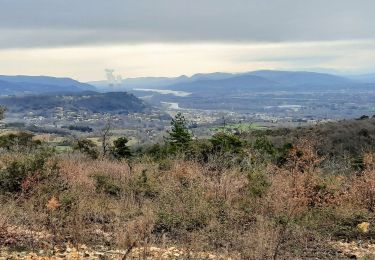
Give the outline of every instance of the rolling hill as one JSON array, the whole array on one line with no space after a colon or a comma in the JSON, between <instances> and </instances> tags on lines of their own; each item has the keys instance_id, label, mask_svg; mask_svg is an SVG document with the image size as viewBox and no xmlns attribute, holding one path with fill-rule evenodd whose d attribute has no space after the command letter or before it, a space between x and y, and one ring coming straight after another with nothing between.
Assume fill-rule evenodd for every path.
<instances>
[{"instance_id":1,"label":"rolling hill","mask_svg":"<svg viewBox=\"0 0 375 260\"><path fill-rule=\"evenodd\" d=\"M11 113L21 113L30 112L37 113L41 111L44 112L53 110L57 107L61 107L65 110L77 111L82 110L94 113L123 113L125 114L133 112L143 112L148 107L142 101L133 95L125 92L117 92L101 93L86 91L86 92L63 94L44 94L34 95L16 96L0 97L0 104L6 106L8 111Z\"/></svg>"},{"instance_id":2,"label":"rolling hill","mask_svg":"<svg viewBox=\"0 0 375 260\"><path fill-rule=\"evenodd\" d=\"M175 84L171 86L167 86L167 89L191 92L196 94L212 92L213 94L218 93L223 93L230 94L230 93L243 91L243 92L264 90L268 91L291 90L295 89L302 90L307 87L322 88L328 87L333 88L361 85L363 84L344 77L329 74L310 72L299 72L279 71L264 70L260 71L238 74L208 74L206 77L202 75L196 80L188 82ZM216 77L212 75L218 75Z\"/></svg>"},{"instance_id":3,"label":"rolling hill","mask_svg":"<svg viewBox=\"0 0 375 260\"><path fill-rule=\"evenodd\" d=\"M184 75L177 77L145 77L124 79L121 84L117 85L114 89L121 90L130 90L139 88L152 89L166 89L202 93L200 92L218 91L221 93L226 91L230 92L253 90L276 88L273 90L286 89L290 90L297 87L300 90L307 87L312 87L316 88L323 87L329 87L337 89L339 87L350 87L364 84L365 83L374 83L370 80L364 80L363 77L345 77L332 74L303 71L288 71L266 70L260 70L251 72L239 73L224 73L220 72L210 73L199 73L188 77ZM104 91L114 91L108 85L107 81L100 81L89 83Z\"/></svg>"},{"instance_id":4,"label":"rolling hill","mask_svg":"<svg viewBox=\"0 0 375 260\"><path fill-rule=\"evenodd\" d=\"M0 95L10 95L31 94L69 92L93 91L97 89L94 86L84 83L68 78L61 78L42 76L8 76L0 75Z\"/></svg>"},{"instance_id":5,"label":"rolling hill","mask_svg":"<svg viewBox=\"0 0 375 260\"><path fill-rule=\"evenodd\" d=\"M353 83L353 81L347 78L330 74L322 73L311 72L299 71L298 72L294 71L281 71L263 70L255 71L247 74L251 75L255 75L270 80L274 81L278 83L283 86L308 86L321 85L328 86L326 85L346 84Z\"/></svg>"},{"instance_id":6,"label":"rolling hill","mask_svg":"<svg viewBox=\"0 0 375 260\"><path fill-rule=\"evenodd\" d=\"M222 79L204 79L186 83L180 83L167 88L173 90L185 91L195 93L211 93L214 95L220 93L237 92L253 90L258 89L273 88L278 86L277 82L257 76L253 75L241 75Z\"/></svg>"}]
</instances>

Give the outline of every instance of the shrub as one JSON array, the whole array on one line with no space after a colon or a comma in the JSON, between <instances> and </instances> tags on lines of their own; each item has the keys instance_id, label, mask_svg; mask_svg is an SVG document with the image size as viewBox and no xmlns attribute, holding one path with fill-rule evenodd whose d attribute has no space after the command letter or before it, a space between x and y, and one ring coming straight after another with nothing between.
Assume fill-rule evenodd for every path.
<instances>
[{"instance_id":1,"label":"shrub","mask_svg":"<svg viewBox=\"0 0 375 260\"><path fill-rule=\"evenodd\" d=\"M41 180L47 177L46 175L47 173L45 167L47 161L50 155L48 152L41 152L34 155L28 155L14 154L11 158L7 158L6 167L0 170L0 192L18 193L26 189L30 188L28 182L36 179Z\"/></svg>"},{"instance_id":2,"label":"shrub","mask_svg":"<svg viewBox=\"0 0 375 260\"><path fill-rule=\"evenodd\" d=\"M163 158L167 157L167 153L165 148L166 147L160 144L154 144L150 146L145 148L146 149L142 152L145 154L151 157L156 160L159 160Z\"/></svg>"},{"instance_id":3,"label":"shrub","mask_svg":"<svg viewBox=\"0 0 375 260\"><path fill-rule=\"evenodd\" d=\"M188 187L182 185L172 189L168 188L164 191L162 191L156 202L160 208L157 210L157 217L155 225L155 232L170 232L171 235L177 236L181 236L185 233L200 230L204 228L208 224L213 212L210 209L209 203L204 199L203 190L199 187L190 186Z\"/></svg>"},{"instance_id":4,"label":"shrub","mask_svg":"<svg viewBox=\"0 0 375 260\"><path fill-rule=\"evenodd\" d=\"M21 152L30 151L40 146L43 143L39 140L33 140L34 135L30 133L26 132L20 132L16 133L12 133L0 136L0 147L5 149L8 151L17 151Z\"/></svg>"},{"instance_id":5,"label":"shrub","mask_svg":"<svg viewBox=\"0 0 375 260\"><path fill-rule=\"evenodd\" d=\"M22 191L22 184L23 182L29 174L28 169L28 165L27 167L26 162L18 161L13 161L9 163L7 167L0 172L0 190L13 193Z\"/></svg>"},{"instance_id":6,"label":"shrub","mask_svg":"<svg viewBox=\"0 0 375 260\"><path fill-rule=\"evenodd\" d=\"M266 175L260 172L251 172L247 174L248 183L247 187L251 197L262 197L267 191L271 184Z\"/></svg>"},{"instance_id":7,"label":"shrub","mask_svg":"<svg viewBox=\"0 0 375 260\"><path fill-rule=\"evenodd\" d=\"M224 133L225 132L220 132L216 134L215 134L210 140L213 146L213 151L215 152L224 153L228 153L239 154L243 152L244 143L243 142L239 137L232 134Z\"/></svg>"},{"instance_id":8,"label":"shrub","mask_svg":"<svg viewBox=\"0 0 375 260\"><path fill-rule=\"evenodd\" d=\"M98 192L103 192L109 195L114 196L119 196L121 191L121 187L116 184L114 180L109 177L109 176L101 174L96 174L92 176L96 182L95 185L97 193Z\"/></svg>"},{"instance_id":9,"label":"shrub","mask_svg":"<svg viewBox=\"0 0 375 260\"><path fill-rule=\"evenodd\" d=\"M156 187L155 180L152 180L147 172L147 170L142 170L142 172L138 178L136 180L133 185L133 190L137 198L153 198L157 196L158 192Z\"/></svg>"},{"instance_id":10,"label":"shrub","mask_svg":"<svg viewBox=\"0 0 375 260\"><path fill-rule=\"evenodd\" d=\"M98 148L97 150L97 146L92 140L86 139L79 139L81 140L77 140L75 146L74 144L74 149L79 151L87 155L91 158L93 159L97 159L99 155Z\"/></svg>"},{"instance_id":11,"label":"shrub","mask_svg":"<svg viewBox=\"0 0 375 260\"><path fill-rule=\"evenodd\" d=\"M257 138L254 143L253 148L261 152L262 153L268 154L273 156L276 155L276 151L277 152L274 146L273 145L266 137L262 136L262 137Z\"/></svg>"},{"instance_id":12,"label":"shrub","mask_svg":"<svg viewBox=\"0 0 375 260\"><path fill-rule=\"evenodd\" d=\"M207 140L193 140L186 149L185 152L185 158L188 160L193 160L198 161L203 163L207 163L212 152L213 147L211 142Z\"/></svg>"}]
</instances>

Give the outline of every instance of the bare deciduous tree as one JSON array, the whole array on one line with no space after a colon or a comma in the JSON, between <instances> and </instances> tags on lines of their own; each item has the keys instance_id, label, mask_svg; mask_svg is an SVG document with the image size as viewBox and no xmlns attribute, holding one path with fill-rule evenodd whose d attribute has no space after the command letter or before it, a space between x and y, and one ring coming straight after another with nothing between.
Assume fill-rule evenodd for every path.
<instances>
[{"instance_id":1,"label":"bare deciduous tree","mask_svg":"<svg viewBox=\"0 0 375 260\"><path fill-rule=\"evenodd\" d=\"M104 126L100 131L101 140L102 146L102 152L103 156L106 156L109 150L110 145L109 138L110 140L112 125L111 118L109 118Z\"/></svg>"}]
</instances>

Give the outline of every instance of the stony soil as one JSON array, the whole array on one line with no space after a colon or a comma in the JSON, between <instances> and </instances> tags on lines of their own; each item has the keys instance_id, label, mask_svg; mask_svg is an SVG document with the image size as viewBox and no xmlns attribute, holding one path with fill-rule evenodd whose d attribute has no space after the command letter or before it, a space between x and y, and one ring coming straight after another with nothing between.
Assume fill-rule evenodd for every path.
<instances>
[{"instance_id":1,"label":"stony soil","mask_svg":"<svg viewBox=\"0 0 375 260\"><path fill-rule=\"evenodd\" d=\"M124 250L113 250L100 246L92 248L85 245L74 246L69 243L57 246L51 247L51 235L46 232L40 231L31 231L25 228L13 226L9 226L0 233L0 260L11 259L104 259L199 259L241 259L240 255L232 256L220 255L208 252L194 252L184 249L173 247L160 248L155 246L139 247L132 248L128 253ZM329 259L375 259L375 243L364 242L360 241L347 242L337 241L332 241L327 244L331 249L334 256ZM31 240L36 248L48 248L45 250L39 250L27 251L22 249L26 244L30 247ZM319 257L313 258L310 259L319 259ZM18 250L14 249L18 246Z\"/></svg>"},{"instance_id":2,"label":"stony soil","mask_svg":"<svg viewBox=\"0 0 375 260\"><path fill-rule=\"evenodd\" d=\"M0 259L29 259L27 260L36 259L240 259L239 257L235 258L220 256L210 253L197 253L189 252L173 247L166 248L150 247L140 247L132 249L128 255L125 251L119 250L106 250L105 248L99 249L92 249L82 245L77 247L68 247L64 250L57 250L53 253L48 253L42 250L35 252L11 252L4 248L1 250Z\"/></svg>"}]
</instances>

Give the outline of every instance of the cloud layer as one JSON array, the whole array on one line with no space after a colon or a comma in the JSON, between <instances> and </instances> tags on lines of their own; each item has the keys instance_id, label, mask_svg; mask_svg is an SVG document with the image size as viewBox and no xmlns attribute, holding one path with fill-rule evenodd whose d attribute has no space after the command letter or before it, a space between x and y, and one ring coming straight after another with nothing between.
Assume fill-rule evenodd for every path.
<instances>
[{"instance_id":1,"label":"cloud layer","mask_svg":"<svg viewBox=\"0 0 375 260\"><path fill-rule=\"evenodd\" d=\"M125 77L146 76L170 76L203 72L224 71L235 72L262 69L304 69L314 68L355 72L371 72L375 70L375 0L192 0L0 0L0 74L16 74L68 76L83 80L92 80L104 78L103 68L113 68Z\"/></svg>"},{"instance_id":2,"label":"cloud layer","mask_svg":"<svg viewBox=\"0 0 375 260\"><path fill-rule=\"evenodd\" d=\"M34 47L47 46L63 46L85 44L101 44L155 42L251 42L314 41L364 39L375 38L375 17L372 12L375 8L375 0L316 0L312 1L298 0L202 0L198 1L174 0L63 0L0 0L0 33L1 37L0 48Z\"/></svg>"}]
</instances>

